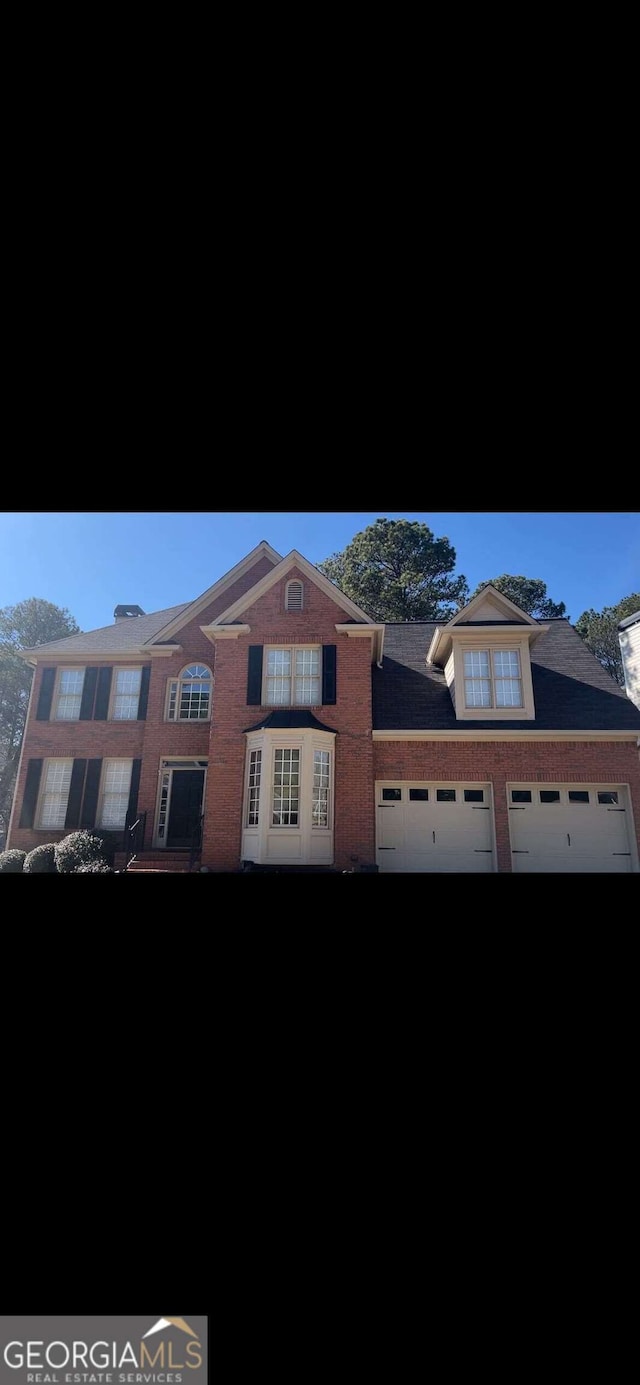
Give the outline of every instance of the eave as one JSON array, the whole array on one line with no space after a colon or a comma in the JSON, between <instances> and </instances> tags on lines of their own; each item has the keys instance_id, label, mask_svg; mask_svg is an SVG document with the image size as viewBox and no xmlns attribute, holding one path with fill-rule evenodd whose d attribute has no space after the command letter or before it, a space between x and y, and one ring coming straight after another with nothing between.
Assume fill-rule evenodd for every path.
<instances>
[{"instance_id":1,"label":"eave","mask_svg":"<svg viewBox=\"0 0 640 1385\"><path fill-rule=\"evenodd\" d=\"M503 643L508 644L526 638L531 646L539 636L549 630L549 624L528 624L504 622L496 622L495 625L474 626L470 625L437 627L426 655L427 663L443 666L447 660L454 641L485 647L489 644Z\"/></svg>"},{"instance_id":2,"label":"eave","mask_svg":"<svg viewBox=\"0 0 640 1385\"><path fill-rule=\"evenodd\" d=\"M640 747L640 737L637 730L535 730L530 728L501 730L476 729L470 724L467 729L409 730L403 729L373 730L371 738L375 741L554 741L627 741L636 742Z\"/></svg>"},{"instance_id":3,"label":"eave","mask_svg":"<svg viewBox=\"0 0 640 1385\"><path fill-rule=\"evenodd\" d=\"M334 624L337 634L343 634L350 638L356 638L371 637L371 644L372 662L380 666L382 661L385 625L376 623L356 624L344 622Z\"/></svg>"}]
</instances>

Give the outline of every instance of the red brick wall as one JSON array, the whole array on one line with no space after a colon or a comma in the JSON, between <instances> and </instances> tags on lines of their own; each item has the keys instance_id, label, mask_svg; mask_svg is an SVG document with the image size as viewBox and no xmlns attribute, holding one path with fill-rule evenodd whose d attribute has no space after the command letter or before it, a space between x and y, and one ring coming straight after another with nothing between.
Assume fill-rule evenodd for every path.
<instances>
[{"instance_id":1,"label":"red brick wall","mask_svg":"<svg viewBox=\"0 0 640 1385\"><path fill-rule=\"evenodd\" d=\"M355 859L363 863L374 861L373 764L371 729L371 640L338 635L334 625L344 619L344 610L295 569L241 615L251 629L251 635L217 642L216 677L202 862L215 869L237 870L241 859L242 807L246 745L244 731L259 721L261 709L246 702L249 645L333 644L337 646L337 704L310 709L320 721L338 732L335 744L335 865L344 870ZM301 613L284 611L285 583L298 575L304 582L304 609Z\"/></svg>"},{"instance_id":2,"label":"red brick wall","mask_svg":"<svg viewBox=\"0 0 640 1385\"><path fill-rule=\"evenodd\" d=\"M511 864L506 783L510 781L630 783L636 833L640 849L640 764L636 745L632 742L533 741L511 742L501 741L463 742L438 740L409 742L377 741L373 743L375 780L462 780L492 782L493 788L498 864L498 871L511 872Z\"/></svg>"},{"instance_id":3,"label":"red brick wall","mask_svg":"<svg viewBox=\"0 0 640 1385\"><path fill-rule=\"evenodd\" d=\"M16 787L14 816L9 846L28 851L43 842L61 840L67 829L22 829L18 827L29 759L34 757L143 758L138 803L139 810L148 813L146 846L150 846L156 802L160 760L166 756L206 758L209 750L209 724L181 724L164 722L164 714L167 679L177 676L185 665L197 659L214 669L215 648L200 631L200 625L208 624L272 569L273 563L265 556L172 638L181 645L181 652L169 657L155 657L151 661L133 651L126 663L136 667L151 662L147 720L139 722L85 721L71 722L37 721L35 717L44 667L57 667L55 660L36 667L21 765ZM125 661L87 656L74 659L75 665L123 667Z\"/></svg>"}]
</instances>

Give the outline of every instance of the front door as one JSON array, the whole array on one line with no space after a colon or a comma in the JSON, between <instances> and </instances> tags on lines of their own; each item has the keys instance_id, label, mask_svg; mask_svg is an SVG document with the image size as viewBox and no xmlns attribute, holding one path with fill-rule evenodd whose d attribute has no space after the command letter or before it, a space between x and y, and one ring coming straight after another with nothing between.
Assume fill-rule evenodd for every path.
<instances>
[{"instance_id":1,"label":"front door","mask_svg":"<svg viewBox=\"0 0 640 1385\"><path fill-rule=\"evenodd\" d=\"M202 811L204 776L204 770L173 770L169 816L166 845L168 849L178 850L188 849L192 846Z\"/></svg>"}]
</instances>

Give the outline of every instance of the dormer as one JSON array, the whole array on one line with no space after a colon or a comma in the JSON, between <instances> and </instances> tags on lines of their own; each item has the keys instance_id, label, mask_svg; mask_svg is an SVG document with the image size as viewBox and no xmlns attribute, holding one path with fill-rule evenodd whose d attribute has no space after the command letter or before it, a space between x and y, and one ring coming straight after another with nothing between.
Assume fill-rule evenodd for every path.
<instances>
[{"instance_id":1,"label":"dormer","mask_svg":"<svg viewBox=\"0 0 640 1385\"><path fill-rule=\"evenodd\" d=\"M458 721L534 721L535 715L530 652L532 643L549 627L535 620L489 584L479 593L443 627L437 627L427 653L427 662L443 669L456 713Z\"/></svg>"}]
</instances>

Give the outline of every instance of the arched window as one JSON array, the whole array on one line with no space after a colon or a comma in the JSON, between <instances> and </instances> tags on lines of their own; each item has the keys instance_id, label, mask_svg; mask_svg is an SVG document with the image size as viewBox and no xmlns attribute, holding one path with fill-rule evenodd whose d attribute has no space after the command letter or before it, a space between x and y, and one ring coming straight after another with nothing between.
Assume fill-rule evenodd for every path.
<instances>
[{"instance_id":1,"label":"arched window","mask_svg":"<svg viewBox=\"0 0 640 1385\"><path fill-rule=\"evenodd\" d=\"M289 611L302 611L303 607L303 582L297 579L292 579L286 584L285 605L285 609Z\"/></svg>"},{"instance_id":2,"label":"arched window","mask_svg":"<svg viewBox=\"0 0 640 1385\"><path fill-rule=\"evenodd\" d=\"M170 680L168 687L167 719L181 721L200 721L210 719L212 676L210 668L195 661L182 670L179 679Z\"/></svg>"}]
</instances>

